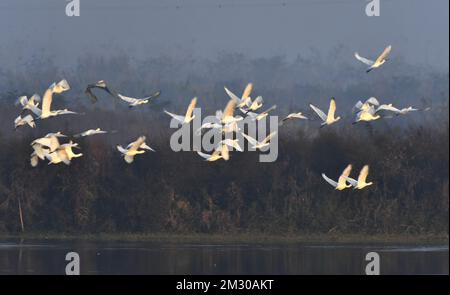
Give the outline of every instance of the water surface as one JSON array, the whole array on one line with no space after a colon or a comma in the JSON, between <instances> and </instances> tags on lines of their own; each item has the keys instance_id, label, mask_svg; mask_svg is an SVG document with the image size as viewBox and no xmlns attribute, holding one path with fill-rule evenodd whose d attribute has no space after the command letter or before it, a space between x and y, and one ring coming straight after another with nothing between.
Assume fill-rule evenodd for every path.
<instances>
[{"instance_id":1,"label":"water surface","mask_svg":"<svg viewBox=\"0 0 450 295\"><path fill-rule=\"evenodd\" d=\"M0 241L0 274L65 274L65 254L72 251L79 253L81 262L80 267L83 274L221 274L364 274L366 253L373 251L379 253L381 274L449 274L449 245L414 245L320 244L218 244L139 242L72 241L32 240L34 241Z\"/></svg>"}]
</instances>

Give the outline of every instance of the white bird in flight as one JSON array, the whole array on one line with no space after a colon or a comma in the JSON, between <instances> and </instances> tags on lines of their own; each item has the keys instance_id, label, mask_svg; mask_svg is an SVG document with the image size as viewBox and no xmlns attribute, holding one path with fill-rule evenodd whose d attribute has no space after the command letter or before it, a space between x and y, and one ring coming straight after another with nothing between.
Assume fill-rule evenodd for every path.
<instances>
[{"instance_id":1,"label":"white bird in flight","mask_svg":"<svg viewBox=\"0 0 450 295\"><path fill-rule=\"evenodd\" d=\"M325 126L326 125L330 125L340 120L341 118L340 116L336 117L335 118L336 107L336 103L335 98L331 98L329 107L328 112L326 115L323 111L311 104L310 105L310 106L313 110L320 118L323 122L321 123L321 127Z\"/></svg>"},{"instance_id":2,"label":"white bird in flight","mask_svg":"<svg viewBox=\"0 0 450 295\"><path fill-rule=\"evenodd\" d=\"M40 119L44 119L60 115L69 114L77 114L74 112L70 111L66 109L53 111L51 110L51 106L53 98L53 94L59 94L66 91L70 90L70 87L68 83L65 79L64 79L57 83L53 83L52 86L51 84L44 94L42 100L42 104L41 113L38 118Z\"/></svg>"},{"instance_id":3,"label":"white bird in flight","mask_svg":"<svg viewBox=\"0 0 450 295\"><path fill-rule=\"evenodd\" d=\"M53 152L54 151L60 147L60 143L58 138L65 137L67 136L65 135L60 132L55 132L57 133L50 133L41 138L35 139L31 144L31 146L38 144L42 146L49 148L49 152Z\"/></svg>"},{"instance_id":4,"label":"white bird in flight","mask_svg":"<svg viewBox=\"0 0 450 295\"><path fill-rule=\"evenodd\" d=\"M226 87L224 87L225 90L227 94L230 98L236 102L237 107L242 108L248 107L252 104L251 98L250 96L253 89L253 85L252 83L248 83L245 88L241 97L242 98L240 98L232 92Z\"/></svg>"},{"instance_id":5,"label":"white bird in flight","mask_svg":"<svg viewBox=\"0 0 450 295\"><path fill-rule=\"evenodd\" d=\"M28 100L27 96L23 96L19 97L16 103L21 105L23 109L23 111L28 109L29 110L37 116L39 116L41 115L41 111L38 107L41 100L40 96L37 94L32 95Z\"/></svg>"},{"instance_id":6,"label":"white bird in flight","mask_svg":"<svg viewBox=\"0 0 450 295\"><path fill-rule=\"evenodd\" d=\"M383 104L376 108L372 106L367 110L358 112L356 119L354 123L361 121L371 121L376 120L382 118L391 118L394 116L405 115L411 112L419 111L419 109L414 108L410 106L410 107L399 109L395 107L391 104Z\"/></svg>"},{"instance_id":7,"label":"white bird in flight","mask_svg":"<svg viewBox=\"0 0 450 295\"><path fill-rule=\"evenodd\" d=\"M247 107L251 105L252 101L250 96L253 89L253 85L252 83L248 83L245 88L243 92L241 97L241 101L238 103L237 107L242 108Z\"/></svg>"},{"instance_id":8,"label":"white bird in flight","mask_svg":"<svg viewBox=\"0 0 450 295\"><path fill-rule=\"evenodd\" d=\"M250 111L255 111L259 109L263 106L263 100L262 96L257 96L252 102L251 100L247 107L248 108L241 108L241 111L245 114Z\"/></svg>"},{"instance_id":9,"label":"white bird in flight","mask_svg":"<svg viewBox=\"0 0 450 295\"><path fill-rule=\"evenodd\" d=\"M276 107L278 106L274 105L273 106L266 110L260 113L248 112L247 113L248 116L254 121L258 121L262 119L263 119L268 116L269 112L270 112L276 109Z\"/></svg>"},{"instance_id":10,"label":"white bird in flight","mask_svg":"<svg viewBox=\"0 0 450 295\"><path fill-rule=\"evenodd\" d=\"M196 130L196 134L199 135L201 134L201 130L204 129L219 129L221 130L223 126L220 124L216 122L206 122L208 123L204 123Z\"/></svg>"},{"instance_id":11,"label":"white bird in flight","mask_svg":"<svg viewBox=\"0 0 450 295\"><path fill-rule=\"evenodd\" d=\"M33 94L28 100L28 97L26 96L21 96L16 100L15 105L19 105L19 104L23 107L24 107L31 102L32 103L37 103L41 101L41 99L39 95L37 94Z\"/></svg>"},{"instance_id":12,"label":"white bird in flight","mask_svg":"<svg viewBox=\"0 0 450 295\"><path fill-rule=\"evenodd\" d=\"M124 148L120 145L116 145L119 152L121 152L124 157L124 159L127 163L131 164L134 160L134 156L145 153L145 150L155 151L145 143L146 137L144 136L140 136L137 140L131 143L126 147L128 148Z\"/></svg>"},{"instance_id":13,"label":"white bird in flight","mask_svg":"<svg viewBox=\"0 0 450 295\"><path fill-rule=\"evenodd\" d=\"M378 68L386 62L387 58L390 53L392 49L392 46L390 45L388 46L387 46L378 58L374 61L371 60L360 56L356 51L355 54L356 59L369 66L369 67L366 71L367 73L371 71L373 69Z\"/></svg>"},{"instance_id":14,"label":"white bird in flight","mask_svg":"<svg viewBox=\"0 0 450 295\"><path fill-rule=\"evenodd\" d=\"M237 106L237 101L234 99L230 99L226 105L223 111L223 112L218 111L217 113L216 111L216 117L218 117L222 125L227 125L233 123L235 123L243 119L241 116L234 116L234 113Z\"/></svg>"},{"instance_id":15,"label":"white bird in flight","mask_svg":"<svg viewBox=\"0 0 450 295\"><path fill-rule=\"evenodd\" d=\"M366 111L369 110L370 107L378 107L380 104L378 100L374 97L369 97L363 104L363 102L359 100L354 106L352 109L352 112L355 113L362 111Z\"/></svg>"},{"instance_id":16,"label":"white bird in flight","mask_svg":"<svg viewBox=\"0 0 450 295\"><path fill-rule=\"evenodd\" d=\"M337 190L343 190L352 186L351 184L347 184L347 177L349 176L352 169L352 165L350 163L343 171L339 178L337 182L329 178L323 173L322 172L322 177L331 185Z\"/></svg>"},{"instance_id":17,"label":"white bird in flight","mask_svg":"<svg viewBox=\"0 0 450 295\"><path fill-rule=\"evenodd\" d=\"M386 105L384 109L391 111L397 115L405 115L411 112L419 111L419 109L415 108L414 108L411 106L410 106L406 108L399 109L395 107L392 106L392 104L388 104L390 105Z\"/></svg>"},{"instance_id":18,"label":"white bird in flight","mask_svg":"<svg viewBox=\"0 0 450 295\"><path fill-rule=\"evenodd\" d=\"M355 189L362 189L373 184L373 182L371 182L367 183L366 181L369 171L369 165L365 165L361 170L359 174L358 179L356 180L347 176L346 175L346 179L354 188Z\"/></svg>"},{"instance_id":19,"label":"white bird in flight","mask_svg":"<svg viewBox=\"0 0 450 295\"><path fill-rule=\"evenodd\" d=\"M262 149L270 145L270 143L271 139L278 133L275 131L271 133L268 136L260 142L258 141L254 138L244 133L241 133L247 140L251 145L251 148L256 149Z\"/></svg>"},{"instance_id":20,"label":"white bird in flight","mask_svg":"<svg viewBox=\"0 0 450 295\"><path fill-rule=\"evenodd\" d=\"M80 133L79 134L75 134L74 137L76 138L90 136L100 134L105 134L109 132L99 129L101 128L97 128L95 129L90 129Z\"/></svg>"},{"instance_id":21,"label":"white bird in flight","mask_svg":"<svg viewBox=\"0 0 450 295\"><path fill-rule=\"evenodd\" d=\"M202 157L207 161L211 162L216 161L222 159L226 161L230 160L229 159L229 150L227 144L223 143L220 143L212 154L206 154L202 152L198 151L197 152L198 155Z\"/></svg>"},{"instance_id":22,"label":"white bird in flight","mask_svg":"<svg viewBox=\"0 0 450 295\"><path fill-rule=\"evenodd\" d=\"M36 126L33 116L29 114L22 118L20 114L14 121L14 128L16 129L21 126L27 125L31 127L31 128L35 128Z\"/></svg>"},{"instance_id":23,"label":"white bird in flight","mask_svg":"<svg viewBox=\"0 0 450 295\"><path fill-rule=\"evenodd\" d=\"M159 96L161 93L162 92L158 91L147 97L142 98L138 98L128 97L121 94L117 94L118 98L128 103L130 108L145 104L147 104L150 100L155 98Z\"/></svg>"},{"instance_id":24,"label":"white bird in flight","mask_svg":"<svg viewBox=\"0 0 450 295\"><path fill-rule=\"evenodd\" d=\"M46 159L46 155L50 153L50 150L47 148L41 145L41 144L36 143L32 145L33 151L30 157L30 163L32 167L36 167L38 164L39 160L44 160Z\"/></svg>"},{"instance_id":25,"label":"white bird in flight","mask_svg":"<svg viewBox=\"0 0 450 295\"><path fill-rule=\"evenodd\" d=\"M299 112L295 113L291 113L289 114L279 122L279 126L280 125L284 124L285 121L293 119L300 119L307 120L308 118L301 113L303 112Z\"/></svg>"},{"instance_id":26,"label":"white bird in flight","mask_svg":"<svg viewBox=\"0 0 450 295\"><path fill-rule=\"evenodd\" d=\"M35 140L31 143L33 150L30 160L31 166L36 167L38 164L39 160L43 160L48 159L50 162L50 164L57 164L63 162L66 164L70 164L70 160L73 158L82 156L82 154L74 154L72 150L73 147L78 147L78 144L71 141L70 143L64 144L61 145L58 138L67 137L59 131L55 133L50 133L43 137Z\"/></svg>"},{"instance_id":27,"label":"white bird in flight","mask_svg":"<svg viewBox=\"0 0 450 295\"><path fill-rule=\"evenodd\" d=\"M78 154L74 153L72 149L75 147L78 147L78 144L71 141L69 143L63 144L59 146L57 150L51 153L47 153L45 156L49 161L49 165L52 164L58 164L62 162L63 163L67 165L70 165L73 158L77 158L83 156L82 152Z\"/></svg>"},{"instance_id":28,"label":"white bird in flight","mask_svg":"<svg viewBox=\"0 0 450 295\"><path fill-rule=\"evenodd\" d=\"M239 144L239 140L237 139L225 139L221 141L220 140L219 144L224 144L235 149L240 152L243 152L243 150L241 146Z\"/></svg>"},{"instance_id":29,"label":"white bird in flight","mask_svg":"<svg viewBox=\"0 0 450 295\"><path fill-rule=\"evenodd\" d=\"M170 116L181 124L187 124L191 122L195 117L195 115L193 115L193 112L196 106L197 100L197 99L195 96L191 101L187 109L185 116L177 115L164 110L164 112Z\"/></svg>"},{"instance_id":30,"label":"white bird in flight","mask_svg":"<svg viewBox=\"0 0 450 295\"><path fill-rule=\"evenodd\" d=\"M381 115L378 114L378 110L380 109L376 109L372 106L371 106L366 110L361 110L361 111L357 113L355 121L351 124L355 124L362 121L366 122L373 121L377 120L381 118Z\"/></svg>"}]
</instances>

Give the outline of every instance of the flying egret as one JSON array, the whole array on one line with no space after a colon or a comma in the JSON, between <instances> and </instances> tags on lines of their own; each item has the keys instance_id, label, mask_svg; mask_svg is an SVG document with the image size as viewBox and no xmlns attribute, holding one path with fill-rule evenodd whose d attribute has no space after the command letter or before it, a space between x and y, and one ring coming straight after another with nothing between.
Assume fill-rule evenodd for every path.
<instances>
[{"instance_id":1,"label":"flying egret","mask_svg":"<svg viewBox=\"0 0 450 295\"><path fill-rule=\"evenodd\" d=\"M221 126L223 125L218 123L212 122L208 122L203 124L196 130L196 134L199 135L201 134L201 130L204 129L219 129L221 130L223 126Z\"/></svg>"},{"instance_id":2,"label":"flying egret","mask_svg":"<svg viewBox=\"0 0 450 295\"><path fill-rule=\"evenodd\" d=\"M45 160L50 152L51 151L47 148L41 145L42 144L34 143L36 144L32 145L33 151L30 157L30 163L32 167L36 167L38 164L39 160Z\"/></svg>"},{"instance_id":3,"label":"flying egret","mask_svg":"<svg viewBox=\"0 0 450 295\"><path fill-rule=\"evenodd\" d=\"M276 109L277 106L275 105L260 113L248 112L247 114L252 120L253 121L258 121L268 116L269 112Z\"/></svg>"},{"instance_id":4,"label":"flying egret","mask_svg":"<svg viewBox=\"0 0 450 295\"><path fill-rule=\"evenodd\" d=\"M368 122L370 121L374 121L379 119L382 117L377 113L377 109L376 109L372 106L371 106L366 110L361 110L361 111L357 113L355 121L352 123L355 124L362 121Z\"/></svg>"},{"instance_id":5,"label":"flying egret","mask_svg":"<svg viewBox=\"0 0 450 295\"><path fill-rule=\"evenodd\" d=\"M387 58L390 53L392 49L392 46L390 45L388 46L387 46L378 58L374 61L371 60L360 56L356 51L355 54L356 59L369 66L369 67L366 71L367 73L371 71L373 69L378 68L386 62Z\"/></svg>"},{"instance_id":6,"label":"flying egret","mask_svg":"<svg viewBox=\"0 0 450 295\"><path fill-rule=\"evenodd\" d=\"M226 105L223 111L224 112L216 112L216 116L219 115L221 124L225 125L239 121L243 119L242 117L238 116L234 117L234 113L237 106L237 101L234 99L230 99Z\"/></svg>"},{"instance_id":7,"label":"flying egret","mask_svg":"<svg viewBox=\"0 0 450 295\"><path fill-rule=\"evenodd\" d=\"M23 107L24 107L29 103L39 103L41 100L40 96L37 94L33 94L28 100L28 97L26 96L21 96L16 100L15 105L19 105L19 104Z\"/></svg>"},{"instance_id":8,"label":"flying egret","mask_svg":"<svg viewBox=\"0 0 450 295\"><path fill-rule=\"evenodd\" d=\"M119 94L116 95L122 100L128 103L130 108L141 105L149 103L149 101L157 97L161 94L161 91L156 91L156 92L149 96L142 98L137 98L129 97Z\"/></svg>"},{"instance_id":9,"label":"flying egret","mask_svg":"<svg viewBox=\"0 0 450 295\"><path fill-rule=\"evenodd\" d=\"M22 118L20 115L14 120L14 128L16 129L20 127L21 126L28 125L32 128L35 128L36 126L33 116L29 114Z\"/></svg>"},{"instance_id":10,"label":"flying egret","mask_svg":"<svg viewBox=\"0 0 450 295\"><path fill-rule=\"evenodd\" d=\"M120 145L116 145L119 152L121 152L124 157L125 161L129 164L131 164L134 160L134 156L136 155L145 153L145 150L148 150L155 151L145 143L146 137L144 136L140 136L137 140L131 143L126 147L128 148L124 148Z\"/></svg>"},{"instance_id":11,"label":"flying egret","mask_svg":"<svg viewBox=\"0 0 450 295\"><path fill-rule=\"evenodd\" d=\"M358 101L354 106L352 109L352 112L355 113L362 111L365 111L369 110L370 107L378 107L380 104L378 100L374 97L370 97L363 103L362 101Z\"/></svg>"},{"instance_id":12,"label":"flying egret","mask_svg":"<svg viewBox=\"0 0 450 295\"><path fill-rule=\"evenodd\" d=\"M29 99L25 96L23 96L19 97L17 102L22 106L22 114L24 110L29 110L34 114L39 117L40 116L42 112L39 108L39 103L41 100L40 96L37 94L32 95Z\"/></svg>"},{"instance_id":13,"label":"flying egret","mask_svg":"<svg viewBox=\"0 0 450 295\"><path fill-rule=\"evenodd\" d=\"M59 94L66 91L70 90L70 87L68 83L65 79L64 79L57 83L53 83L46 91L42 99L42 103L41 114L38 119L45 119L47 118L65 114L75 114L75 112L68 111L67 109L54 111L51 110L51 106L53 97L53 94Z\"/></svg>"},{"instance_id":14,"label":"flying egret","mask_svg":"<svg viewBox=\"0 0 450 295\"><path fill-rule=\"evenodd\" d=\"M105 134L109 132L99 129L101 128L97 128L95 129L90 129L80 133L74 135L75 138L84 137L100 134Z\"/></svg>"},{"instance_id":15,"label":"flying egret","mask_svg":"<svg viewBox=\"0 0 450 295\"><path fill-rule=\"evenodd\" d=\"M58 133L50 133L45 136L41 138L35 139L31 144L31 146L38 144L45 147L49 148L49 151L52 152L59 148L60 144L58 138L65 137L67 137L60 132L56 132Z\"/></svg>"},{"instance_id":16,"label":"flying egret","mask_svg":"<svg viewBox=\"0 0 450 295\"><path fill-rule=\"evenodd\" d=\"M219 144L224 144L237 150L238 151L243 152L243 150L239 144L239 140L237 139L225 139L221 141L220 140Z\"/></svg>"},{"instance_id":17,"label":"flying egret","mask_svg":"<svg viewBox=\"0 0 450 295\"><path fill-rule=\"evenodd\" d=\"M230 99L235 101L236 102L236 106L240 108L247 107L251 104L251 99L250 95L253 89L253 85L252 83L248 83L244 90L242 95L241 98L240 98L232 92L226 87L224 87L225 91L230 98Z\"/></svg>"},{"instance_id":18,"label":"flying egret","mask_svg":"<svg viewBox=\"0 0 450 295\"><path fill-rule=\"evenodd\" d=\"M347 184L347 177L349 176L352 169L352 165L350 163L344 170L340 176L339 177L338 182L335 181L329 178L323 173L322 172L322 177L331 185L337 190L343 190L352 186L351 184Z\"/></svg>"},{"instance_id":19,"label":"flying egret","mask_svg":"<svg viewBox=\"0 0 450 295\"><path fill-rule=\"evenodd\" d=\"M384 109L390 111L391 111L397 115L405 115L411 112L419 111L419 109L415 108L414 108L411 106L410 106L406 108L399 109L395 107L391 104L387 105L385 105Z\"/></svg>"},{"instance_id":20,"label":"flying egret","mask_svg":"<svg viewBox=\"0 0 450 295\"><path fill-rule=\"evenodd\" d=\"M195 115L193 115L193 112L196 106L197 101L197 97L194 97L191 101L187 109L185 116L177 115L164 110L164 112L170 116L181 124L187 124L191 122L195 117Z\"/></svg>"},{"instance_id":21,"label":"flying egret","mask_svg":"<svg viewBox=\"0 0 450 295\"><path fill-rule=\"evenodd\" d=\"M301 113L303 112L298 112L296 113L291 113L289 114L279 122L279 125L283 125L285 121L292 119L299 119L308 120L308 118Z\"/></svg>"},{"instance_id":22,"label":"flying egret","mask_svg":"<svg viewBox=\"0 0 450 295\"><path fill-rule=\"evenodd\" d=\"M359 174L358 179L356 180L347 176L346 175L346 179L354 188L355 189L362 189L373 184L373 182L371 182L367 183L366 181L369 171L369 165L365 165L361 170Z\"/></svg>"},{"instance_id":23,"label":"flying egret","mask_svg":"<svg viewBox=\"0 0 450 295\"><path fill-rule=\"evenodd\" d=\"M206 154L202 152L198 151L197 152L198 155L202 157L207 161L211 162L216 161L222 159L226 161L230 160L229 159L229 152L227 144L225 144L221 142L216 148L214 152L211 154Z\"/></svg>"},{"instance_id":24,"label":"flying egret","mask_svg":"<svg viewBox=\"0 0 450 295\"><path fill-rule=\"evenodd\" d=\"M270 145L270 140L278 133L275 131L271 133L268 136L260 142L258 141L254 138L244 133L240 133L247 139L247 141L252 145L251 148L256 149L261 149L266 147Z\"/></svg>"},{"instance_id":25,"label":"flying egret","mask_svg":"<svg viewBox=\"0 0 450 295\"><path fill-rule=\"evenodd\" d=\"M46 154L46 157L49 161L49 165L52 164L58 164L62 162L67 165L70 165L71 161L73 158L77 158L83 156L83 154L81 153L77 154L73 152L73 148L78 146L78 144L71 141L68 143L60 145L57 150L51 153Z\"/></svg>"},{"instance_id":26,"label":"flying egret","mask_svg":"<svg viewBox=\"0 0 450 295\"><path fill-rule=\"evenodd\" d=\"M215 151L211 154L207 154L199 151L197 151L197 154L202 157L207 161L211 162L216 161L223 158L220 152L221 151Z\"/></svg>"},{"instance_id":27,"label":"flying egret","mask_svg":"<svg viewBox=\"0 0 450 295\"><path fill-rule=\"evenodd\" d=\"M320 118L323 122L321 123L321 127L335 123L341 119L341 116L335 117L336 107L336 103L335 98L331 98L329 107L328 112L326 115L323 111L311 104L310 105L310 106L313 110Z\"/></svg>"},{"instance_id":28,"label":"flying egret","mask_svg":"<svg viewBox=\"0 0 450 295\"><path fill-rule=\"evenodd\" d=\"M253 101L249 100L246 108L241 107L240 110L245 114L251 111L255 111L259 109L263 106L263 100L262 96L257 96Z\"/></svg>"}]
</instances>

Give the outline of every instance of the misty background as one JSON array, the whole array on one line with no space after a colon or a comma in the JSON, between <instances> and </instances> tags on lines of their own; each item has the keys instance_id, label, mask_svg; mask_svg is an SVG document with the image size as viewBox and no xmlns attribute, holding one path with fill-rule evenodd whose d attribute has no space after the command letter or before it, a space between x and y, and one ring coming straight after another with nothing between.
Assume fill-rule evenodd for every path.
<instances>
[{"instance_id":1,"label":"misty background","mask_svg":"<svg viewBox=\"0 0 450 295\"><path fill-rule=\"evenodd\" d=\"M3 66L21 66L30 55L46 54L52 57L58 66L73 66L79 57L87 53L105 56L123 53L139 59L162 55L175 57L216 58L219 53L225 52L242 53L255 58L283 55L292 60L299 56L314 57L316 53L331 55L336 46L343 46L349 53L337 57L345 62L354 63L352 52L357 51L366 56L374 57L388 44L393 44L393 58L401 58L413 65L424 65L448 72L449 55L448 46L449 25L448 20L449 2L445 0L381 0L381 17L366 17L365 8L367 0L302 0L296 1L284 0L193 0L189 1L159 0L150 1L136 0L130 1L108 0L81 0L81 17L68 17L64 14L67 1L59 0L28 1L24 0L3 0L0 4L0 34L2 38L0 54Z\"/></svg>"},{"instance_id":2,"label":"misty background","mask_svg":"<svg viewBox=\"0 0 450 295\"><path fill-rule=\"evenodd\" d=\"M448 233L449 174L448 169L448 103L449 99L448 52L449 1L443 0L381 0L381 17L366 17L364 0L244 1L131 1L81 0L81 17L65 16L65 1L47 0L41 1L3 0L0 6L0 232L20 232L18 206L23 210L26 231L58 231L110 232L139 231L212 232L255 231L317 233L339 232L356 233ZM301 110L314 119L308 104L313 103L323 109L327 108L331 95L337 98L337 114L344 118L329 128L319 129L317 120L290 122L280 128L279 159L271 164L258 163L258 153L233 153L229 162L206 163L195 153L173 153L169 147L169 118L162 109L183 114L192 96L197 96L203 115L211 115L228 101L224 85L240 95L247 82L255 83L252 97L263 95L266 109L276 103L275 116ZM83 156L69 165L30 167L31 140L58 130L69 135L97 127L116 133L79 140ZM68 108L83 114L78 116L64 116L39 122L36 129L25 127L13 131L13 122L22 110L13 104L19 95L43 94L49 85L65 77L72 89L54 97L52 109ZM371 96L401 108L410 106L433 109L366 124L352 125L351 109L357 100L364 100ZM336 192L319 176L324 172L333 179L350 162L356 167L371 163L371 177L377 185L360 192L346 191L342 194ZM98 91L99 102L93 105L84 94L85 85L105 79L113 89L128 96L141 97L161 88L163 94L150 105L132 109ZM147 135L148 143L158 152L144 155L128 166L115 149L116 144L126 145L140 135ZM394 47L389 61L380 69L365 74L366 66L353 58L354 51L373 59L389 44Z\"/></svg>"}]
</instances>

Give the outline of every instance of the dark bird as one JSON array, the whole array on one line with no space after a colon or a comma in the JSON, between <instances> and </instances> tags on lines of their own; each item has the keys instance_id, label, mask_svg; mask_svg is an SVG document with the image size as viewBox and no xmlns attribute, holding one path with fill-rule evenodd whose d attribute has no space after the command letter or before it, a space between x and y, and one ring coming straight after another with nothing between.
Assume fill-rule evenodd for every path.
<instances>
[{"instance_id":1,"label":"dark bird","mask_svg":"<svg viewBox=\"0 0 450 295\"><path fill-rule=\"evenodd\" d=\"M92 103L96 103L98 100L97 96L93 94L92 89L97 88L101 89L105 91L112 96L116 98L118 98L117 94L112 90L108 88L105 81L103 80L101 80L93 84L89 84L86 89L85 92L85 93L90 99Z\"/></svg>"}]
</instances>

